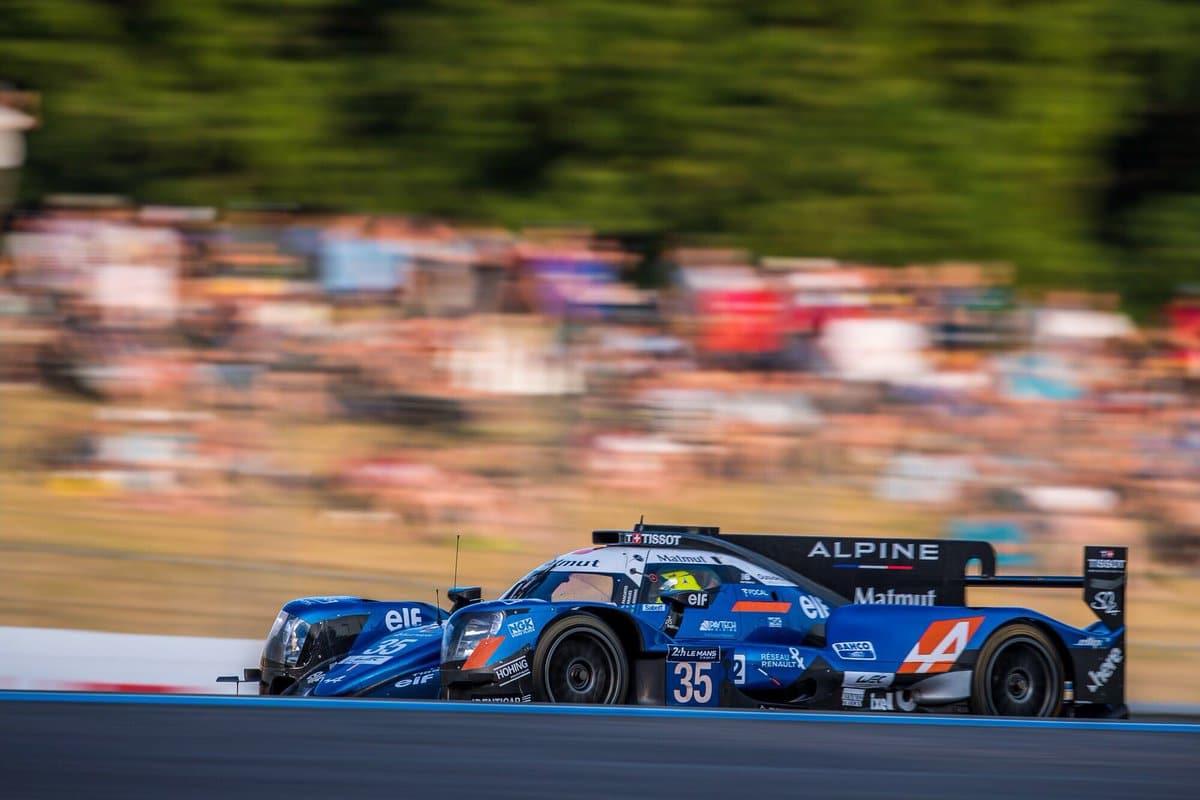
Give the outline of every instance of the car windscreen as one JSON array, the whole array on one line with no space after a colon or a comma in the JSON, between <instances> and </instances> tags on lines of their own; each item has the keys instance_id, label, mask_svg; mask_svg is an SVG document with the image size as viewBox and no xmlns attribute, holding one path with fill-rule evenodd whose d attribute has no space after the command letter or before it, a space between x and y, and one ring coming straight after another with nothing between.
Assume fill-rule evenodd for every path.
<instances>
[{"instance_id":1,"label":"car windscreen","mask_svg":"<svg viewBox=\"0 0 1200 800\"><path fill-rule=\"evenodd\" d=\"M617 576L605 573L542 569L527 576L517 583L504 595L503 599L538 599L548 601L584 601L611 602L613 598L613 590Z\"/></svg>"}]
</instances>

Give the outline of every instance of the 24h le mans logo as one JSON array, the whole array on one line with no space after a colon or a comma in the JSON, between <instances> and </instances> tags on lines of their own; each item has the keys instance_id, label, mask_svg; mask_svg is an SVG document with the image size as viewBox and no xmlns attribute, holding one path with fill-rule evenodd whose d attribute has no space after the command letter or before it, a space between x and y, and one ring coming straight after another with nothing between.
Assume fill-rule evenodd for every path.
<instances>
[{"instance_id":1,"label":"24h le mans logo","mask_svg":"<svg viewBox=\"0 0 1200 800\"><path fill-rule=\"evenodd\" d=\"M959 657L964 652L969 641L983 621L984 616L967 618L942 620L931 623L910 651L898 671L900 673L939 673L949 671Z\"/></svg>"}]
</instances>

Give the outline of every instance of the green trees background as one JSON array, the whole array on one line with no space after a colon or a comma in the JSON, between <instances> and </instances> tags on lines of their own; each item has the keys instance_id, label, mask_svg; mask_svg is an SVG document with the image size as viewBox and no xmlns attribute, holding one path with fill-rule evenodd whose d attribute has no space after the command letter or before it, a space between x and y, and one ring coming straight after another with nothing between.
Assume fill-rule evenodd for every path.
<instances>
[{"instance_id":1,"label":"green trees background","mask_svg":"<svg viewBox=\"0 0 1200 800\"><path fill-rule=\"evenodd\" d=\"M509 224L585 222L600 230L744 245L762 253L824 255L897 263L958 258L1011 261L1024 282L1123 290L1135 305L1156 304L1176 284L1200 277L1200 4L1171 0L814 0L271 0L16 0L0 16L0 78L43 93L43 127L31 135L22 193L29 199L51 191L120 192L142 201L221 204L241 200L316 203L355 209L424 212Z\"/></svg>"}]
</instances>

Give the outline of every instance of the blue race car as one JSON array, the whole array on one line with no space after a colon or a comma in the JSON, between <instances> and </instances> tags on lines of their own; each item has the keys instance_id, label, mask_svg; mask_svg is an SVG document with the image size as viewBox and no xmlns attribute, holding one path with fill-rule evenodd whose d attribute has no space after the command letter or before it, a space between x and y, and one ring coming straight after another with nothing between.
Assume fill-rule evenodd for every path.
<instances>
[{"instance_id":1,"label":"blue race car","mask_svg":"<svg viewBox=\"0 0 1200 800\"><path fill-rule=\"evenodd\" d=\"M722 533L714 527L639 524L632 529L594 531L593 546L552 559L518 580L498 601L482 602L478 587L454 589L450 614L426 603L379 602L347 597L308 598L288 603L276 619L262 656L261 689L264 693L445 699L486 702L538 702L964 713L1015 716L1127 717L1124 701L1126 548L1085 547L1083 576L995 576L995 552L986 541L873 539ZM1029 609L967 607L967 587L1079 587L1098 621L1081 630Z\"/></svg>"}]
</instances>

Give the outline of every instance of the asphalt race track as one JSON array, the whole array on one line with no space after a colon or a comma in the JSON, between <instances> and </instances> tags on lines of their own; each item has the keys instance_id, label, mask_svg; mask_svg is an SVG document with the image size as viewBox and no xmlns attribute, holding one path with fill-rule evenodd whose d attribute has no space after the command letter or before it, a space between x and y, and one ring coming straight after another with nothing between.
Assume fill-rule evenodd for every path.
<instances>
[{"instance_id":1,"label":"asphalt race track","mask_svg":"<svg viewBox=\"0 0 1200 800\"><path fill-rule=\"evenodd\" d=\"M0 693L0 798L326 798L421 797L504 798L733 798L737 800L843 797L898 798L1194 798L1200 795L1200 725L1054 722L1003 726L911 718L895 724L872 718L761 712L714 713L644 709L605 709L601 715L556 707L548 712L426 704L244 698L68 696L41 699L25 693Z\"/></svg>"}]
</instances>

